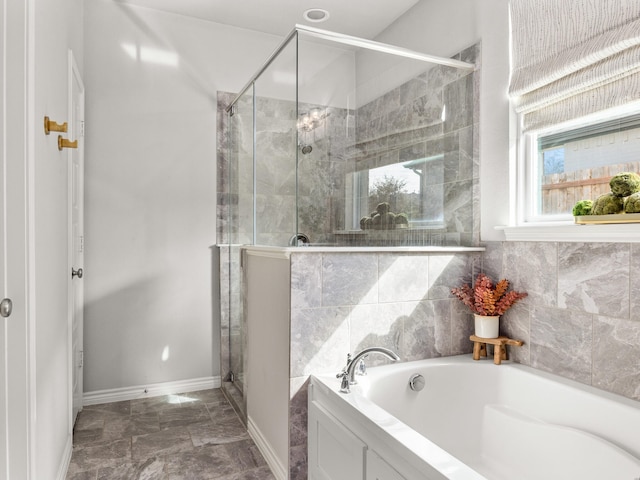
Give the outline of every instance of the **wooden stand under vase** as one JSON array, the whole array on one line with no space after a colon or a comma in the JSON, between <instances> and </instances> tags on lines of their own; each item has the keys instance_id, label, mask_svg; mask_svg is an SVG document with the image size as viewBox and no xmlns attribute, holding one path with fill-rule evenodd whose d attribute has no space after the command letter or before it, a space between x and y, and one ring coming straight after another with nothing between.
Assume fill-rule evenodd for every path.
<instances>
[{"instance_id":1,"label":"wooden stand under vase","mask_svg":"<svg viewBox=\"0 0 640 480\"><path fill-rule=\"evenodd\" d=\"M487 338L479 337L475 335L471 335L470 340L474 342L473 355L473 360L478 360L482 357L487 357L487 349L486 345L489 344L494 345L494 364L500 365L502 360L508 360L508 354L506 349L506 345L517 346L522 346L524 342L520 340L511 339L504 336L500 336L496 338Z\"/></svg>"}]
</instances>

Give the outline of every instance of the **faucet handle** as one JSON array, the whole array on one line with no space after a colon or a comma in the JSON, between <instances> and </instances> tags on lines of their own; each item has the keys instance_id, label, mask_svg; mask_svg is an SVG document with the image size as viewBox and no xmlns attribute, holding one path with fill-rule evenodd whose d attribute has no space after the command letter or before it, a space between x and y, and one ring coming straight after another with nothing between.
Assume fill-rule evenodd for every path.
<instances>
[{"instance_id":1,"label":"faucet handle","mask_svg":"<svg viewBox=\"0 0 640 480\"><path fill-rule=\"evenodd\" d=\"M349 376L347 370L344 370L342 373L337 375L337 378L341 378L341 383L340 390L338 390L342 393L350 393L350 387Z\"/></svg>"},{"instance_id":2,"label":"faucet handle","mask_svg":"<svg viewBox=\"0 0 640 480\"><path fill-rule=\"evenodd\" d=\"M366 355L360 359L356 367L355 373L360 376L364 376L367 375L367 368L364 359L368 357L368 355Z\"/></svg>"},{"instance_id":3,"label":"faucet handle","mask_svg":"<svg viewBox=\"0 0 640 480\"><path fill-rule=\"evenodd\" d=\"M347 356L347 360L346 364L343 368L343 372L346 372L348 369L351 363L352 357L350 353L348 353ZM342 374L338 374L337 377L338 377Z\"/></svg>"}]
</instances>

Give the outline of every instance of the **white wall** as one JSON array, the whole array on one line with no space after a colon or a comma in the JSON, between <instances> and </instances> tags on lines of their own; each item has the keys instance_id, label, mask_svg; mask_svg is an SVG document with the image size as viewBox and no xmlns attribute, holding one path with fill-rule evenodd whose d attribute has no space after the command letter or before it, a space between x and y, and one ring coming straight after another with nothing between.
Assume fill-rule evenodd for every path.
<instances>
[{"instance_id":1,"label":"white wall","mask_svg":"<svg viewBox=\"0 0 640 480\"><path fill-rule=\"evenodd\" d=\"M476 22L477 10L484 8L485 1L479 2L475 0L421 0L407 12L376 37L376 41L384 42L425 53L445 57L449 57L462 50L472 45L479 40Z\"/></svg>"},{"instance_id":2,"label":"white wall","mask_svg":"<svg viewBox=\"0 0 640 480\"><path fill-rule=\"evenodd\" d=\"M219 326L212 325L211 266L209 246L215 243L216 167L216 91L238 91L281 40L277 37L138 7L126 7L110 0L94 0L85 3L85 54L87 102L85 241L85 392L213 376L219 375ZM148 56L164 52L161 61L177 60L177 67L150 62Z\"/></svg>"},{"instance_id":3,"label":"white wall","mask_svg":"<svg viewBox=\"0 0 640 480\"><path fill-rule=\"evenodd\" d=\"M507 225L515 207L513 196L511 176L515 175L515 133L509 131L515 127L512 118L513 113L508 98L509 72L510 68L508 0L482 0L482 8L478 8L478 31L482 41L482 68L480 85L480 137L479 141L480 157L481 241L495 241L504 240L503 232L495 229L496 226Z\"/></svg>"},{"instance_id":4,"label":"white wall","mask_svg":"<svg viewBox=\"0 0 640 480\"><path fill-rule=\"evenodd\" d=\"M33 203L32 276L35 280L33 295L35 322L35 410L32 414L34 425L34 471L30 477L40 480L53 479L64 472L71 453L71 425L69 369L68 286L69 275L67 254L68 250L67 180L69 162L66 151L59 152L57 146L57 134L45 135L42 124L45 115L60 123L68 121L68 48L73 49L82 72L82 0L36 0L34 12L34 112L34 151L35 155Z\"/></svg>"}]
</instances>

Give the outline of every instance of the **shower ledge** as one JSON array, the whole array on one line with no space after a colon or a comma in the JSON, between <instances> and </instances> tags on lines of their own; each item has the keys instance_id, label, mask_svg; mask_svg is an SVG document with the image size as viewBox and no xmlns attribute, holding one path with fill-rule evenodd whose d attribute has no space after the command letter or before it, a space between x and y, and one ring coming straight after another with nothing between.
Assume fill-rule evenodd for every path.
<instances>
[{"instance_id":1,"label":"shower ledge","mask_svg":"<svg viewBox=\"0 0 640 480\"><path fill-rule=\"evenodd\" d=\"M426 253L430 254L455 253L462 253L485 252L485 247L436 246L405 246L387 247L373 246L369 247L361 246L331 246L291 247L261 246L259 245L247 245L242 248L252 255L284 258L288 258L293 253Z\"/></svg>"}]
</instances>

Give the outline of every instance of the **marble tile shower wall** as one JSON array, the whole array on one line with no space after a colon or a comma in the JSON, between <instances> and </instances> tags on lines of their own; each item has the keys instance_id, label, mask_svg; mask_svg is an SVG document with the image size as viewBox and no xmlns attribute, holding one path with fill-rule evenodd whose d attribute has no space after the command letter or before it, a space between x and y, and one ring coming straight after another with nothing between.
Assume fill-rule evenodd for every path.
<instances>
[{"instance_id":1,"label":"marble tile shower wall","mask_svg":"<svg viewBox=\"0 0 640 480\"><path fill-rule=\"evenodd\" d=\"M523 347L512 350L515 361L640 401L640 284L636 277L640 269L640 244L610 243L490 242L483 256L483 270L494 276L508 278L515 289L529 292L529 297L506 313L501 324L502 333L525 341Z\"/></svg>"},{"instance_id":2,"label":"marble tile shower wall","mask_svg":"<svg viewBox=\"0 0 640 480\"><path fill-rule=\"evenodd\" d=\"M479 155L477 138L479 117L478 100L480 57L480 43L462 51L452 58L476 64L476 74L445 66L434 66L424 73L369 103L357 109L356 147L357 155L353 170L367 170L386 165L425 158L433 158L424 174L428 182L427 208L443 208L444 228L434 231L392 232L402 245L404 237L408 237L411 244L426 245L477 245L479 240ZM356 244L357 236L351 242Z\"/></svg>"},{"instance_id":3,"label":"marble tile shower wall","mask_svg":"<svg viewBox=\"0 0 640 480\"><path fill-rule=\"evenodd\" d=\"M479 207L477 129L478 120L477 95L479 76L448 67L434 66L426 72L354 111L341 108L299 104L300 113L319 106L327 114L320 127L310 132L300 132L299 143L312 145L311 153L303 154L296 146L296 103L282 99L256 98L256 244L285 246L296 229L308 235L314 244L371 245L478 245ZM352 229L352 225L345 225L345 182L347 173L437 155L443 159L430 162L428 198L438 199L443 208L444 227L436 231L421 230L376 232L370 230L367 235L333 233ZM229 235L232 243L252 243L252 200L253 182L251 158L253 136L249 114L253 109L240 106L232 127L226 120L225 108L235 97L228 93L218 92L218 237L222 244ZM475 44L454 57L479 66L480 46ZM443 109L446 105L446 114L443 122Z\"/></svg>"},{"instance_id":4,"label":"marble tile shower wall","mask_svg":"<svg viewBox=\"0 0 640 480\"><path fill-rule=\"evenodd\" d=\"M312 373L337 373L344 367L347 352L355 353L369 346L382 346L395 350L404 361L453 355L471 352L472 315L457 301L451 298L449 291L451 286L469 282L480 269L482 253L435 254L431 255L402 253L368 253L355 251L348 253L294 253L291 257L290 392L290 479L306 479L306 448L307 378ZM366 361L370 366L385 360L373 355Z\"/></svg>"}]
</instances>

